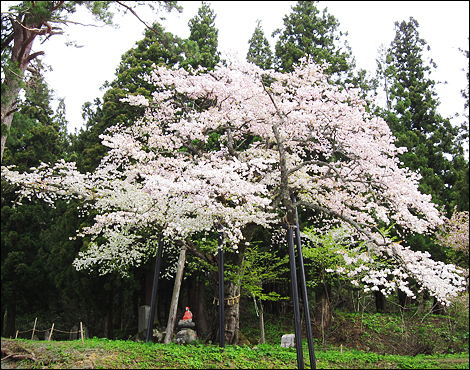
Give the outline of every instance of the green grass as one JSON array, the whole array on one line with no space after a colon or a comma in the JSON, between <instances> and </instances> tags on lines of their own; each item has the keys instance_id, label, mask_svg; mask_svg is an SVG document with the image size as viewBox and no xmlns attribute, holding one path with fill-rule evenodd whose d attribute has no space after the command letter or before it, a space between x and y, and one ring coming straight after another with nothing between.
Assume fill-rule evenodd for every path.
<instances>
[{"instance_id":1,"label":"green grass","mask_svg":"<svg viewBox=\"0 0 470 370\"><path fill-rule=\"evenodd\" d=\"M86 340L83 346L80 341L55 341L49 342L20 339L2 339L2 356L13 354L28 354L34 360L14 360L10 358L2 361L2 368L7 364L25 369L44 368L113 368L139 369L143 368L208 369L260 369L264 368L277 369L297 368L297 354L294 348L282 348L278 345L267 344L254 346L226 346L224 353L217 345L208 345L199 343L191 345L161 344L150 344L127 341L113 341L97 338ZM383 355L351 349L333 349L326 351L316 349L317 368L357 369L362 368L430 369L469 368L468 354L437 355L429 356L422 355L414 356ZM309 368L309 357L305 340L303 346L305 367Z\"/></svg>"}]
</instances>

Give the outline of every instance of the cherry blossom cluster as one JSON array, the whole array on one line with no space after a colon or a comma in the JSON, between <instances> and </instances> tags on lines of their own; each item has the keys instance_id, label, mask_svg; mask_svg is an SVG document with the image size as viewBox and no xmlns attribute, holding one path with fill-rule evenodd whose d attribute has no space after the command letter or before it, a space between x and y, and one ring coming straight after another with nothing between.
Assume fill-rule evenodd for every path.
<instances>
[{"instance_id":1,"label":"cherry blossom cluster","mask_svg":"<svg viewBox=\"0 0 470 370\"><path fill-rule=\"evenodd\" d=\"M58 196L74 196L86 199L97 216L93 225L80 231L79 236L90 236L91 244L74 262L77 269L99 266L101 272L106 272L139 263L154 252L155 244L151 236L162 230L166 236L188 238L196 232L214 230L214 222L225 225L228 244L236 249L242 239L245 225L253 223L267 228L282 217L287 225L295 225L295 206L307 207L326 217L354 227L357 239L368 242L371 252L391 258L404 275L397 275L404 286L405 273L420 277L418 281L442 300L460 288L459 272L438 264L433 265L430 258L395 246L391 241L376 232L376 225L381 222L387 225L394 223L413 232L426 233L444 223L429 197L418 191L418 175L401 168L397 155L405 150L394 145L395 140L386 122L368 113L365 104L353 89L331 85L319 66L305 60L291 73L264 71L250 63L235 61L214 71L155 68L147 80L156 86L150 99L140 96L128 96L122 103L146 107L145 115L128 127L117 126L101 136L103 144L109 147L109 152L94 173L79 174L73 164L62 162L37 168L26 174L18 174L12 168L5 169L4 177L21 185L20 196L43 195L51 202ZM364 284L375 289L382 281L378 269ZM291 194L296 194L297 201L292 203Z\"/></svg>"},{"instance_id":2,"label":"cherry blossom cluster","mask_svg":"<svg viewBox=\"0 0 470 370\"><path fill-rule=\"evenodd\" d=\"M469 253L469 212L467 211L458 212L456 208L455 209L452 216L442 227L440 231L437 235L438 241L443 245L451 248L458 251L462 251L468 255Z\"/></svg>"},{"instance_id":3,"label":"cherry blossom cluster","mask_svg":"<svg viewBox=\"0 0 470 370\"><path fill-rule=\"evenodd\" d=\"M413 278L420 286L420 291L426 289L443 304L450 305L459 293L465 291L465 279L462 275L463 271L454 265L432 260L430 254L426 252L414 252L408 247L404 247L397 243L392 243L386 250L386 254L391 258L384 259L385 255L378 256L368 252L356 253L350 251L340 250L336 251L344 258L344 266L339 266L335 269L328 269L327 272L335 272L351 280L352 285L362 286L365 292L370 291L380 291L387 296L398 289L402 291L412 298L416 298L415 293L409 287L409 278Z\"/></svg>"}]
</instances>

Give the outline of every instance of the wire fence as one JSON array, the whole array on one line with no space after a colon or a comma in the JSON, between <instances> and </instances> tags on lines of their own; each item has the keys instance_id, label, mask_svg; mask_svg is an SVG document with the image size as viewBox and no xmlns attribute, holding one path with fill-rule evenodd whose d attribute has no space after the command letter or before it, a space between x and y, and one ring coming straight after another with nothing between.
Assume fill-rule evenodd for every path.
<instances>
[{"instance_id":1,"label":"wire fence","mask_svg":"<svg viewBox=\"0 0 470 370\"><path fill-rule=\"evenodd\" d=\"M54 332L57 333L61 333L70 334L71 338L73 334L80 334L82 344L84 344L84 337L85 337L84 333L86 332L86 327L85 330L81 321L80 324L80 330L75 331L71 330L67 331L63 331L56 328L54 330L54 323L53 323L51 328L42 330L36 328L37 322L37 318L35 318L35 320L33 328L28 330L22 331L17 330L15 335L15 339L17 339L19 334L27 333L32 331L31 340L34 340L35 333L39 333L43 332L49 334L45 334L45 337L49 343L51 339ZM80 338L75 338L78 339Z\"/></svg>"}]
</instances>

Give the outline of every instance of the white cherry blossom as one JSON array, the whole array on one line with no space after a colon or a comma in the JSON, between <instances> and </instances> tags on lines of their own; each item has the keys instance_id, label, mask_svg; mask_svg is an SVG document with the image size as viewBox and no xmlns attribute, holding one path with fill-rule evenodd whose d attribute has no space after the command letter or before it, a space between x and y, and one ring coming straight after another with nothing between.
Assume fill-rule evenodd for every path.
<instances>
[{"instance_id":1,"label":"white cherry blossom","mask_svg":"<svg viewBox=\"0 0 470 370\"><path fill-rule=\"evenodd\" d=\"M104 272L138 264L152 253L155 244L147 237L160 230L174 238L186 238L200 231L215 231L214 222L222 222L226 228L228 243L235 248L242 239L244 226L252 223L268 228L281 217L289 224L295 224L295 207L308 207L330 220L352 225L356 239L366 242L369 254L354 257L354 268L342 270L366 289L377 290L379 285L391 290L400 288L410 294L406 279L410 275L444 303L462 290L459 271L453 267L435 262L427 255L404 248L377 232L377 223L396 224L406 230L419 233L429 232L444 222L429 197L418 192L418 175L400 167L397 155L405 150L394 145L395 140L386 122L368 113L365 104L354 90L329 84L320 66L305 61L291 73L264 71L252 64L236 60L209 73L201 68L195 71L172 70L157 66L147 80L156 86L151 100L140 96L123 98L123 104L146 106L146 115L128 127L114 127L101 137L109 152L94 173L80 174L73 165L62 161L54 165L43 165L29 173L19 174L11 168L2 168L2 176L22 186L18 192L23 198L43 194L46 201L52 202L58 197L81 197L88 200L90 209L98 213L92 226L80 231L79 236L91 236L90 248L78 256L75 265L78 269L98 266ZM368 259L374 256L389 259L394 267L389 271L376 270ZM97 237L104 237L105 243L96 244ZM295 204L290 199L294 192L298 196ZM395 282L390 284L389 275L397 276Z\"/></svg>"}]
</instances>

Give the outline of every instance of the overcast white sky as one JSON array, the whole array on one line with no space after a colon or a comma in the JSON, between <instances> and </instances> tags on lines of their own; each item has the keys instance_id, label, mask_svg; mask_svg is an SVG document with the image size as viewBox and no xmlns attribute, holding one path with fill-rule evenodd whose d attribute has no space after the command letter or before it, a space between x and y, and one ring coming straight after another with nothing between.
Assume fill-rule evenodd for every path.
<instances>
[{"instance_id":1,"label":"overcast white sky","mask_svg":"<svg viewBox=\"0 0 470 370\"><path fill-rule=\"evenodd\" d=\"M394 2L390 1L321 1L316 6L321 10L325 8L340 21L340 30L350 33L346 38L356 59L357 67L375 73L377 53L380 43L388 46L394 37L394 22L408 20L411 15L418 21L420 37L426 40L431 48L429 55L438 65L437 71L432 77L437 81L447 81L448 85L439 85L437 91L441 102L440 113L447 117L463 113L463 100L459 91L467 85L465 73L461 69L466 68L468 61L458 49L468 50L469 24L469 1L434 1L429 2L413 1ZM122 54L134 46L135 42L143 38L144 26L131 13L116 16L115 21L120 25L120 29L88 27L73 25L65 28L70 37L54 36L43 44L36 43L33 47L34 51L45 50L44 62L52 66L53 71L46 74L47 81L58 97L65 97L69 133L82 126L81 105L103 95L99 89L106 80L112 81ZM248 48L248 44L256 25L256 20L261 20L263 29L274 51L275 40L270 36L274 29L283 27L283 17L291 12L294 1L211 1L211 5L216 15L215 25L219 30L219 50L223 52L231 50L238 51L241 58L245 58ZM181 37L189 37L188 20L196 15L201 1L180 1L184 12L180 14L174 11L170 14L162 12L157 16L144 7L137 13L150 24L161 16L167 19L161 22L167 30ZM86 24L91 18L81 9L74 19ZM64 46L67 39L74 40L83 47L78 49ZM454 124L460 123L461 119L453 119ZM2 11L5 5L2 1Z\"/></svg>"}]
</instances>

